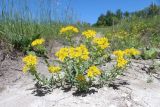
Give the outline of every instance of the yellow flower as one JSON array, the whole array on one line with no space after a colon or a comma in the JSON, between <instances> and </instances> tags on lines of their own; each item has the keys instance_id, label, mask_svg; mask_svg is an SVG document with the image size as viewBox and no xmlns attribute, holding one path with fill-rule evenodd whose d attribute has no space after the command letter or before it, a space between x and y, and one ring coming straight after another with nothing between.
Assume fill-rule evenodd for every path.
<instances>
[{"instance_id":1,"label":"yellow flower","mask_svg":"<svg viewBox=\"0 0 160 107\"><path fill-rule=\"evenodd\" d=\"M88 40L88 38L92 38L96 36L96 31L92 30L89 30L82 32L82 35L86 37Z\"/></svg>"},{"instance_id":2,"label":"yellow flower","mask_svg":"<svg viewBox=\"0 0 160 107\"><path fill-rule=\"evenodd\" d=\"M80 57L82 59L87 60L89 58L89 54L88 50L85 45L80 45L79 47L73 48L74 47L69 48L69 57L71 58L75 58Z\"/></svg>"},{"instance_id":3,"label":"yellow flower","mask_svg":"<svg viewBox=\"0 0 160 107\"><path fill-rule=\"evenodd\" d=\"M67 27L63 27L60 31L60 34L71 32L72 33L78 33L79 31L76 27L72 26L65 26Z\"/></svg>"},{"instance_id":4,"label":"yellow flower","mask_svg":"<svg viewBox=\"0 0 160 107\"><path fill-rule=\"evenodd\" d=\"M105 49L105 48L109 47L109 43L107 38L103 37L99 38L95 38L93 39L93 43L97 44L101 49Z\"/></svg>"},{"instance_id":5,"label":"yellow flower","mask_svg":"<svg viewBox=\"0 0 160 107\"><path fill-rule=\"evenodd\" d=\"M71 47L69 49L69 57L71 58L75 58L80 57L82 53L80 48L78 47L75 48Z\"/></svg>"},{"instance_id":6,"label":"yellow flower","mask_svg":"<svg viewBox=\"0 0 160 107\"><path fill-rule=\"evenodd\" d=\"M79 81L85 81L86 80L84 75L80 74L76 76L76 79Z\"/></svg>"},{"instance_id":7,"label":"yellow flower","mask_svg":"<svg viewBox=\"0 0 160 107\"><path fill-rule=\"evenodd\" d=\"M57 52L56 52L55 56L56 56L60 59L58 60L64 61L64 60L68 55L68 48L62 48Z\"/></svg>"},{"instance_id":8,"label":"yellow flower","mask_svg":"<svg viewBox=\"0 0 160 107\"><path fill-rule=\"evenodd\" d=\"M135 55L140 55L140 51L134 48L132 48L124 50L125 54L130 56Z\"/></svg>"},{"instance_id":9,"label":"yellow flower","mask_svg":"<svg viewBox=\"0 0 160 107\"><path fill-rule=\"evenodd\" d=\"M125 66L128 62L125 58L124 60L125 52L121 50L116 50L118 51L114 51L113 54L117 56L117 67L120 68L124 68Z\"/></svg>"},{"instance_id":10,"label":"yellow flower","mask_svg":"<svg viewBox=\"0 0 160 107\"><path fill-rule=\"evenodd\" d=\"M61 68L58 66L49 66L48 69L49 72L52 73L56 73L60 72Z\"/></svg>"},{"instance_id":11,"label":"yellow flower","mask_svg":"<svg viewBox=\"0 0 160 107\"><path fill-rule=\"evenodd\" d=\"M41 39L37 39L32 42L31 45L31 46L35 46L43 44L45 41L42 37Z\"/></svg>"},{"instance_id":12,"label":"yellow flower","mask_svg":"<svg viewBox=\"0 0 160 107\"><path fill-rule=\"evenodd\" d=\"M36 68L35 67L37 64L37 57L34 55L28 54L30 55L25 56L22 60L24 63L25 64L23 68L23 72L26 72L32 68Z\"/></svg>"},{"instance_id":13,"label":"yellow flower","mask_svg":"<svg viewBox=\"0 0 160 107\"><path fill-rule=\"evenodd\" d=\"M37 57L34 55L28 54L30 55L28 55L23 58L23 62L28 66L33 66L37 64Z\"/></svg>"},{"instance_id":14,"label":"yellow flower","mask_svg":"<svg viewBox=\"0 0 160 107\"><path fill-rule=\"evenodd\" d=\"M121 57L119 58L117 58L117 67L122 68L124 68L128 62L128 61Z\"/></svg>"},{"instance_id":15,"label":"yellow flower","mask_svg":"<svg viewBox=\"0 0 160 107\"><path fill-rule=\"evenodd\" d=\"M81 44L79 48L81 49L81 56L80 57L84 60L90 59L89 58L89 52L85 45L83 45Z\"/></svg>"},{"instance_id":16,"label":"yellow flower","mask_svg":"<svg viewBox=\"0 0 160 107\"><path fill-rule=\"evenodd\" d=\"M116 50L118 51L115 51L112 53L118 57L123 57L125 53L125 52L121 50Z\"/></svg>"},{"instance_id":17,"label":"yellow flower","mask_svg":"<svg viewBox=\"0 0 160 107\"><path fill-rule=\"evenodd\" d=\"M99 70L100 69L95 66L91 66L91 68L90 66L87 72L87 76L90 78L92 78L96 76L101 75L101 71Z\"/></svg>"}]
</instances>

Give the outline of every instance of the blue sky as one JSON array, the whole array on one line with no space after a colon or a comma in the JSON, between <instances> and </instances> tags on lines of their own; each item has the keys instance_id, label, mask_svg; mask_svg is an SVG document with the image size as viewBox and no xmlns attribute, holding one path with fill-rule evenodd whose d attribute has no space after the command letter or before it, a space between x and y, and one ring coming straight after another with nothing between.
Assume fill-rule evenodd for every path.
<instances>
[{"instance_id":1,"label":"blue sky","mask_svg":"<svg viewBox=\"0 0 160 107\"><path fill-rule=\"evenodd\" d=\"M7 0L5 1L8 9L5 9L9 11L11 10L16 12L14 13L18 13L18 12L23 15L26 14L31 14L32 18L36 20L40 20L42 19L49 18L49 14L45 14L45 9L49 9L53 10L51 16L53 20L59 19L63 20L67 20L66 17L67 16L71 19L72 16L74 21L82 21L92 23L90 24L96 23L96 22L98 18L101 14L105 14L108 10L110 10L114 12L118 9L120 9L123 11L125 11L134 12L134 11L143 9L148 6L152 3L155 3L160 4L160 0L26 0L28 1L27 3L23 0L8 0L12 3L8 3ZM72 11L65 12L67 11L65 11L67 7L65 6L69 5L70 9L73 10L73 15L72 15ZM14 8L11 8L10 10L10 5L13 3L10 1L14 1ZM2 1L0 0L0 12L2 9ZM29 9L30 10L26 11L26 4L28 5ZM75 20L74 18L75 16Z\"/></svg>"},{"instance_id":2,"label":"blue sky","mask_svg":"<svg viewBox=\"0 0 160 107\"><path fill-rule=\"evenodd\" d=\"M160 3L160 0L71 0L71 6L76 14L78 16L79 20L91 23L92 24L96 22L99 15L103 13L106 13L107 10L116 11L117 9L121 9L123 11L127 11L131 12L142 9L146 7L152 3L152 2L156 3Z\"/></svg>"}]
</instances>

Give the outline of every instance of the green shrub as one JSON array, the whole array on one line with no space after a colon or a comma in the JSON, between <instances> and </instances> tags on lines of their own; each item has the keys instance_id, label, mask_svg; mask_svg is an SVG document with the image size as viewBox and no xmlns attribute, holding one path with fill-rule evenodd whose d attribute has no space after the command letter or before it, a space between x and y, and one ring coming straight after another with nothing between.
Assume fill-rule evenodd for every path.
<instances>
[{"instance_id":1,"label":"green shrub","mask_svg":"<svg viewBox=\"0 0 160 107\"><path fill-rule=\"evenodd\" d=\"M153 59L157 58L158 54L158 51L160 51L156 48L151 48L149 49L144 49L143 53L141 55L143 59Z\"/></svg>"}]
</instances>

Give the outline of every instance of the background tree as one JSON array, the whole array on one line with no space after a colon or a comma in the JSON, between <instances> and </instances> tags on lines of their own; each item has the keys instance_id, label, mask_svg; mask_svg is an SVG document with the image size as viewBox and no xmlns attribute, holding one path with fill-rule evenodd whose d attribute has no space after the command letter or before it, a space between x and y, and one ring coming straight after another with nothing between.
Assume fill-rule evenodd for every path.
<instances>
[{"instance_id":1,"label":"background tree","mask_svg":"<svg viewBox=\"0 0 160 107\"><path fill-rule=\"evenodd\" d=\"M105 16L106 15L101 14L98 18L98 20L96 24L96 25L101 26L105 26L106 25Z\"/></svg>"},{"instance_id":2,"label":"background tree","mask_svg":"<svg viewBox=\"0 0 160 107\"><path fill-rule=\"evenodd\" d=\"M123 13L123 16L126 18L128 18L130 14L127 10L126 12Z\"/></svg>"},{"instance_id":3,"label":"background tree","mask_svg":"<svg viewBox=\"0 0 160 107\"><path fill-rule=\"evenodd\" d=\"M119 8L116 12L116 16L118 19L122 19L123 13Z\"/></svg>"}]
</instances>

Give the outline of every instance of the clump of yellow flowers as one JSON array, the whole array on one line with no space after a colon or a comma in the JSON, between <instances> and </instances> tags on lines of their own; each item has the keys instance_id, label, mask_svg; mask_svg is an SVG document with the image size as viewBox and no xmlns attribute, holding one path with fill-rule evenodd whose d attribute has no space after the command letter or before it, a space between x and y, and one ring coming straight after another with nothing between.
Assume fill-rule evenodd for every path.
<instances>
[{"instance_id":1,"label":"clump of yellow flowers","mask_svg":"<svg viewBox=\"0 0 160 107\"><path fill-rule=\"evenodd\" d=\"M29 70L35 70L35 68L37 64L37 57L34 55L30 54L26 56L22 59L24 63L25 64L23 68L23 72L27 72Z\"/></svg>"},{"instance_id":2,"label":"clump of yellow flowers","mask_svg":"<svg viewBox=\"0 0 160 107\"><path fill-rule=\"evenodd\" d=\"M102 49L104 49L108 47L109 47L109 43L107 38L103 37L99 38L95 38L93 39L93 43L94 43L99 47Z\"/></svg>"},{"instance_id":3,"label":"clump of yellow flowers","mask_svg":"<svg viewBox=\"0 0 160 107\"><path fill-rule=\"evenodd\" d=\"M121 50L114 51L113 54L117 56L117 67L120 68L124 68L128 62L128 60L124 58L126 57L124 56L128 57L126 56L131 56L140 55L140 51L136 49L132 48L128 49L127 49L123 51Z\"/></svg>"},{"instance_id":4,"label":"clump of yellow flowers","mask_svg":"<svg viewBox=\"0 0 160 107\"><path fill-rule=\"evenodd\" d=\"M120 68L124 68L128 62L124 57L125 56L125 52L121 50L116 50L118 51L114 51L113 54L117 56L117 67Z\"/></svg>"},{"instance_id":5,"label":"clump of yellow flowers","mask_svg":"<svg viewBox=\"0 0 160 107\"><path fill-rule=\"evenodd\" d=\"M42 45L45 41L43 38L39 38L41 39L37 39L32 42L31 45L32 46Z\"/></svg>"},{"instance_id":6,"label":"clump of yellow flowers","mask_svg":"<svg viewBox=\"0 0 160 107\"><path fill-rule=\"evenodd\" d=\"M64 59L68 57L69 58L80 58L84 60L87 60L89 58L89 54L88 50L85 45L80 45L79 47L75 47L74 49L74 47L62 48L57 52L56 52L55 56L56 56L60 59L58 60L64 61Z\"/></svg>"},{"instance_id":7,"label":"clump of yellow flowers","mask_svg":"<svg viewBox=\"0 0 160 107\"><path fill-rule=\"evenodd\" d=\"M87 30L83 32L82 31L82 35L86 37L88 40L88 38L92 38L96 36L96 31L92 30Z\"/></svg>"},{"instance_id":8,"label":"clump of yellow flowers","mask_svg":"<svg viewBox=\"0 0 160 107\"><path fill-rule=\"evenodd\" d=\"M102 64L109 62L109 57L110 55L107 48L109 48L110 44L107 38L105 37L96 37L96 31L92 30L87 30L83 32L80 39L77 43L73 42L72 37L72 35L77 33L79 32L78 28L77 28L73 26L66 26L60 30L60 34L63 34L68 41L66 42L70 42L69 45L63 47L58 50L55 54L55 56L59 59L57 60L53 60L52 64L48 60L46 56L45 58L47 51L41 52L42 51L46 49L43 45L45 41L43 38L38 39L34 40L31 44L31 46L36 48L35 53L39 50L42 55L42 56L45 61L48 68L49 73L51 73L51 74L50 78L44 76L40 78L40 72L39 74L36 70L36 66L38 61L38 59L35 54L30 54L24 57L23 60L24 64L23 72L25 72L30 71L35 77L38 81L39 82L46 86L47 85L50 87L56 86L61 87L67 86L70 87L75 86L78 90L83 91L89 90L90 87L94 85L94 83L98 84L102 84L107 83L103 81L113 80L119 75L129 62L129 58L131 58L131 56L139 55L141 53L137 49L133 48L122 50L118 50L113 52L113 53L116 57L116 61L117 63L113 70L108 73L103 70L100 69Z\"/></svg>"},{"instance_id":9,"label":"clump of yellow flowers","mask_svg":"<svg viewBox=\"0 0 160 107\"><path fill-rule=\"evenodd\" d=\"M73 45L74 43L73 39L72 41L72 36L73 36L79 32L78 28L77 28L73 26L69 25L69 26L64 27L60 29L60 34L64 36L62 37L65 38L68 44Z\"/></svg>"},{"instance_id":10,"label":"clump of yellow flowers","mask_svg":"<svg viewBox=\"0 0 160 107\"><path fill-rule=\"evenodd\" d=\"M61 69L59 66L49 66L48 69L49 72L52 73L59 73Z\"/></svg>"},{"instance_id":11,"label":"clump of yellow flowers","mask_svg":"<svg viewBox=\"0 0 160 107\"><path fill-rule=\"evenodd\" d=\"M59 58L59 60L64 61L64 60L68 55L68 48L62 48L57 52L56 52L55 56Z\"/></svg>"},{"instance_id":12,"label":"clump of yellow flowers","mask_svg":"<svg viewBox=\"0 0 160 107\"><path fill-rule=\"evenodd\" d=\"M95 76L101 75L101 73L100 69L95 66L91 66L91 68L90 66L87 72L87 76L90 78L97 77Z\"/></svg>"},{"instance_id":13,"label":"clump of yellow flowers","mask_svg":"<svg viewBox=\"0 0 160 107\"><path fill-rule=\"evenodd\" d=\"M68 26L61 28L60 33L60 34L73 33L78 33L79 31L76 27L72 26Z\"/></svg>"},{"instance_id":14,"label":"clump of yellow flowers","mask_svg":"<svg viewBox=\"0 0 160 107\"><path fill-rule=\"evenodd\" d=\"M127 60L122 57L118 57L117 60L117 67L122 68L124 68L128 62Z\"/></svg>"},{"instance_id":15,"label":"clump of yellow flowers","mask_svg":"<svg viewBox=\"0 0 160 107\"><path fill-rule=\"evenodd\" d=\"M142 53L140 51L134 48L132 48L124 50L125 54L128 55L132 56L133 54L133 56L136 55L140 55Z\"/></svg>"}]
</instances>

